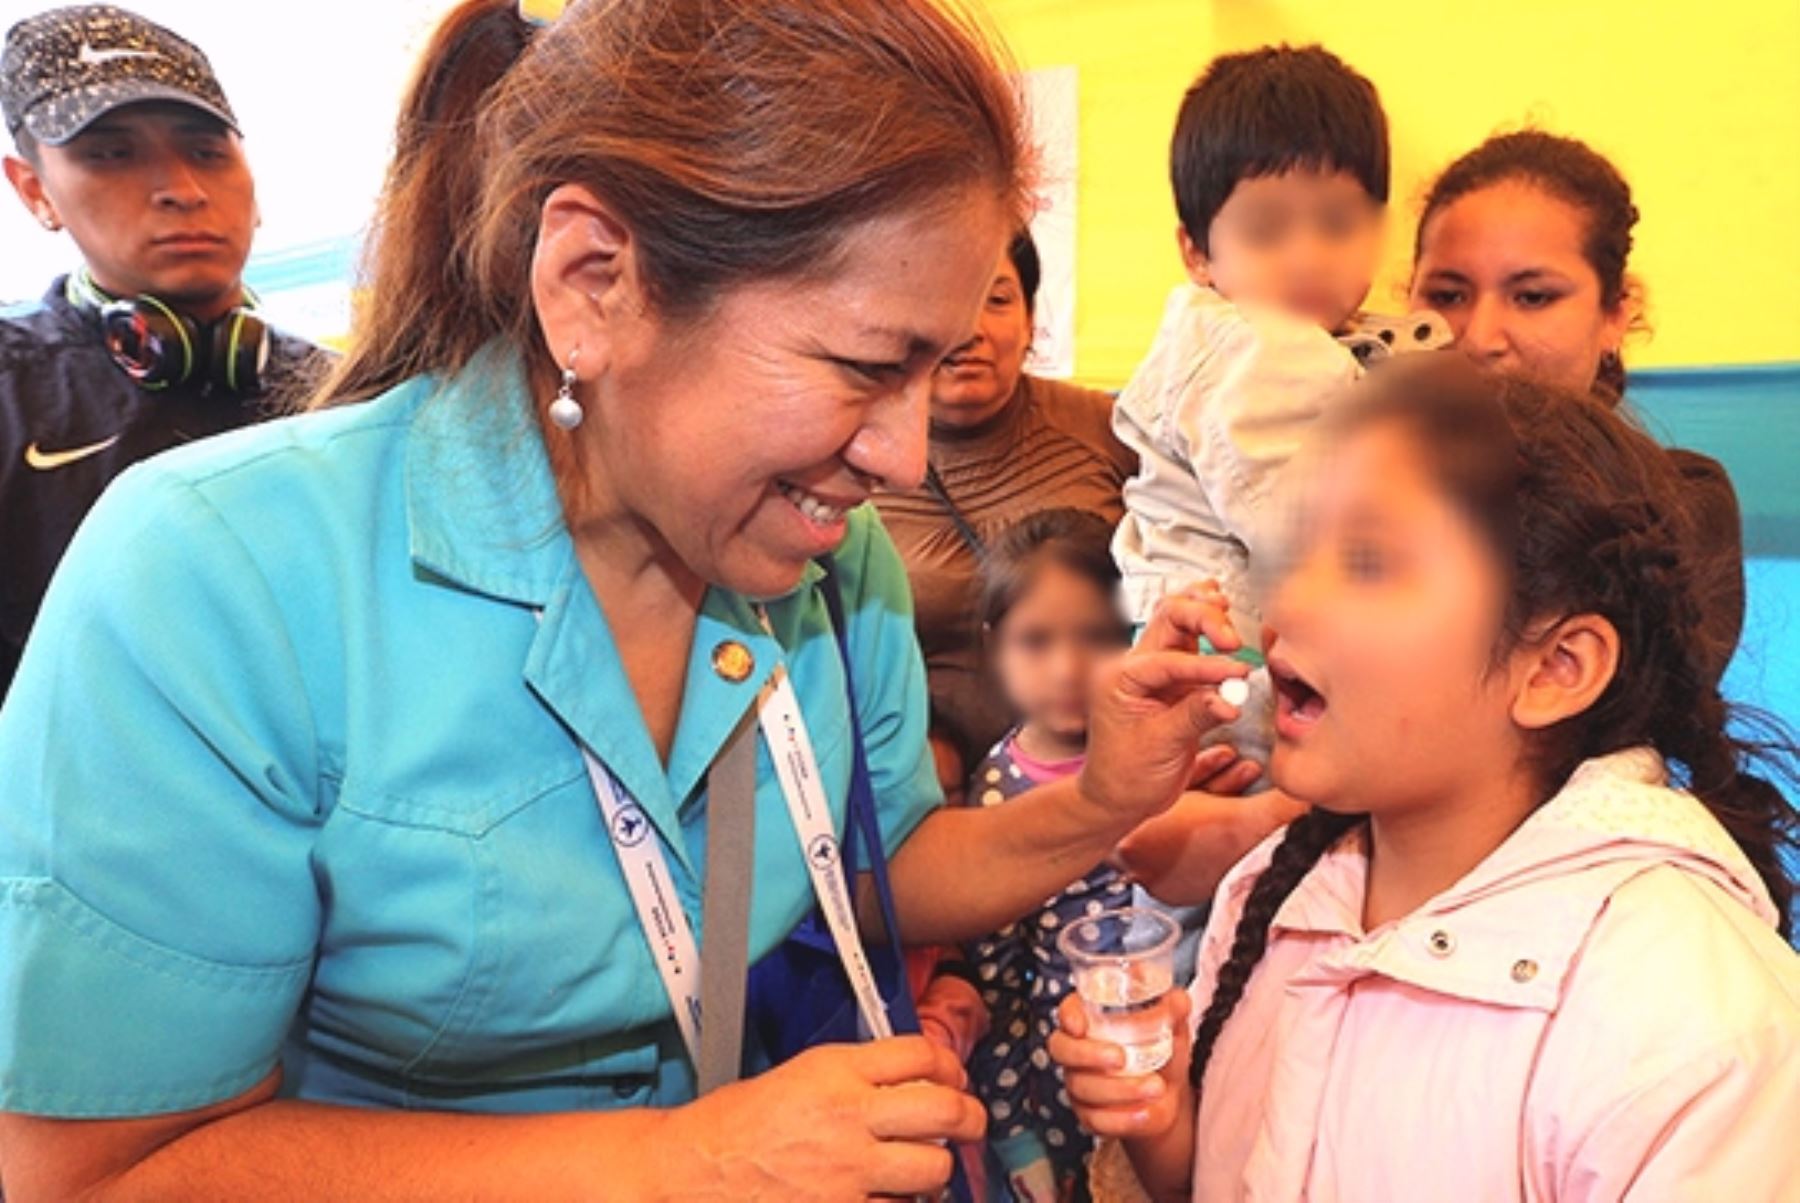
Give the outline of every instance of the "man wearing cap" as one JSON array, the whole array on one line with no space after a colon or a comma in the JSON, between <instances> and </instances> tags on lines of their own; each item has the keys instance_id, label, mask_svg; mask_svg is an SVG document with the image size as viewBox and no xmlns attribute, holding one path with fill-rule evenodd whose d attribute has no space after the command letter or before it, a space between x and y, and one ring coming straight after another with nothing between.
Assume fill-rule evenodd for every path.
<instances>
[{"instance_id":1,"label":"man wearing cap","mask_svg":"<svg viewBox=\"0 0 1800 1203\"><path fill-rule=\"evenodd\" d=\"M68 230L83 256L83 267L54 281L41 301L0 312L0 565L0 698L9 686L44 590L77 525L109 481L132 463L183 442L271 416L300 402L325 365L319 349L266 327L241 279L257 218L254 188L235 117L205 55L174 33L125 10L99 4L53 9L12 26L0 58L0 107L18 154L4 157L4 173L23 203L47 231Z\"/></svg>"}]
</instances>

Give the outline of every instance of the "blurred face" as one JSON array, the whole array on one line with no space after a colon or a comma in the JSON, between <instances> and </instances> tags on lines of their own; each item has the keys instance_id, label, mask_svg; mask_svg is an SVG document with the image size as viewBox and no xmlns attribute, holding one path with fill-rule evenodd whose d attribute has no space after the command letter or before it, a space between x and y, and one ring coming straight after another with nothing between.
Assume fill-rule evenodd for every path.
<instances>
[{"instance_id":1,"label":"blurred face","mask_svg":"<svg viewBox=\"0 0 1800 1203\"><path fill-rule=\"evenodd\" d=\"M923 479L931 377L944 354L966 335L989 284L990 265L1006 225L999 202L980 192L953 199L956 221L937 208L873 218L844 237L830 273L815 279L763 282L734 288L695 323L676 328L630 297L609 316L608 366L583 401L598 418L580 428L595 461L592 484L654 535L694 577L753 596L772 597L792 590L809 560L836 547L846 532L846 512L867 499L874 484L909 490Z\"/></svg>"},{"instance_id":2,"label":"blurred face","mask_svg":"<svg viewBox=\"0 0 1800 1203\"><path fill-rule=\"evenodd\" d=\"M1526 182L1507 182L1464 195L1436 212L1423 227L1412 292L1413 304L1440 312L1455 333L1458 346L1476 362L1495 371L1526 375L1582 393L1592 388L1603 353L1618 349L1630 317L1624 304L1605 308L1599 278L1583 254L1586 220L1580 209Z\"/></svg>"},{"instance_id":3,"label":"blurred face","mask_svg":"<svg viewBox=\"0 0 1800 1203\"><path fill-rule=\"evenodd\" d=\"M1379 254L1382 209L1351 174L1296 168L1284 173L1241 180L1214 217L1208 232L1208 251L1203 254L1184 239L1184 252L1191 276L1236 303L1271 307L1314 321L1331 332L1341 328L1363 303L1373 280Z\"/></svg>"},{"instance_id":4,"label":"blurred face","mask_svg":"<svg viewBox=\"0 0 1800 1203\"><path fill-rule=\"evenodd\" d=\"M1030 585L991 634L995 672L1005 696L1025 722L1041 727L1045 733L1064 740L1080 740L1086 734L1088 683L1099 660L1122 651L1125 645L1120 619L1108 594L1092 580L1051 559L1044 559L1033 568Z\"/></svg>"},{"instance_id":5,"label":"blurred face","mask_svg":"<svg viewBox=\"0 0 1800 1203\"><path fill-rule=\"evenodd\" d=\"M1504 613L1504 577L1481 535L1434 485L1411 436L1393 421L1377 421L1351 436L1326 459L1288 570L1271 597L1265 617L1275 633L1268 658L1277 693L1276 743L1270 769L1276 785L1303 800L1337 811L1388 814L1452 798L1470 781L1490 783L1514 770L1521 744L1509 712L1512 667L1489 665Z\"/></svg>"},{"instance_id":6,"label":"blurred face","mask_svg":"<svg viewBox=\"0 0 1800 1203\"><path fill-rule=\"evenodd\" d=\"M150 102L125 106L104 115L63 146L40 146L40 165L35 168L19 159L8 160L8 173L21 197L41 221L67 228L80 249L96 284L120 297L151 293L196 318L211 319L235 306L241 297L241 275L257 220L253 181L237 135L216 118L178 102Z\"/></svg>"},{"instance_id":7,"label":"blurred face","mask_svg":"<svg viewBox=\"0 0 1800 1203\"><path fill-rule=\"evenodd\" d=\"M1017 272L1003 246L972 337L955 349L938 368L933 382L931 412L935 421L952 426L974 426L999 412L1011 396L1019 378L1031 340L1032 320Z\"/></svg>"}]
</instances>

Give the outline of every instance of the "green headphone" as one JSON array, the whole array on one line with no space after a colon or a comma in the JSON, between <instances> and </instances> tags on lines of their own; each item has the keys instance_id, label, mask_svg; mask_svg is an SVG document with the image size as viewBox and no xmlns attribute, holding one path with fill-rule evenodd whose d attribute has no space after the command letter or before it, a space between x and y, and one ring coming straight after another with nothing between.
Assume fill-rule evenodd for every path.
<instances>
[{"instance_id":1,"label":"green headphone","mask_svg":"<svg viewBox=\"0 0 1800 1203\"><path fill-rule=\"evenodd\" d=\"M97 314L106 348L119 368L145 390L160 390L203 378L233 396L257 392L270 347L268 325L254 312L255 298L246 291L246 302L211 323L200 323L178 312L156 296L144 295L128 299L115 298L96 285L85 267L69 276L65 292L72 304Z\"/></svg>"}]
</instances>

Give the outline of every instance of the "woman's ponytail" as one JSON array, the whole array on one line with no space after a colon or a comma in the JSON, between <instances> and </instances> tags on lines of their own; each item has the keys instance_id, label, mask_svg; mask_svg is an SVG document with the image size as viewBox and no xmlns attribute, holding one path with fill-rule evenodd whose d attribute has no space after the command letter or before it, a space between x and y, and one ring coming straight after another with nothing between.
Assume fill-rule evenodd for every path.
<instances>
[{"instance_id":1,"label":"woman's ponytail","mask_svg":"<svg viewBox=\"0 0 1800 1203\"><path fill-rule=\"evenodd\" d=\"M370 398L421 372L465 358L474 347L453 347L458 324L447 319L460 299L473 294L464 243L467 224L480 207L485 176L476 129L483 101L527 49L535 27L520 17L516 0L468 0L445 18L434 34L404 95L396 128L394 150L364 260L353 338L348 350L315 399L315 406Z\"/></svg>"}]
</instances>

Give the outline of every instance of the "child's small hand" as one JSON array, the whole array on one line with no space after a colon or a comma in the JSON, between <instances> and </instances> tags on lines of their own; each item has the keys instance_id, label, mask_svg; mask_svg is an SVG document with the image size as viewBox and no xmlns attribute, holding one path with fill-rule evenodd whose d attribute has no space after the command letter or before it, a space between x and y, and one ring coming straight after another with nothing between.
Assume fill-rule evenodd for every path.
<instances>
[{"instance_id":1,"label":"child's small hand","mask_svg":"<svg viewBox=\"0 0 1800 1203\"><path fill-rule=\"evenodd\" d=\"M1071 995L1057 1008L1058 1029L1048 1038L1048 1053L1062 1067L1065 1085L1074 1110L1085 1129L1100 1137L1136 1138L1166 1134L1183 1114L1183 1103L1191 1088L1186 1083L1193 1039L1189 1019L1191 1004L1187 991L1173 988L1158 1003L1171 1024L1175 1039L1172 1058L1156 1073L1130 1077L1118 1072L1126 1056L1120 1045L1088 1037L1088 1017L1079 998Z\"/></svg>"}]
</instances>

